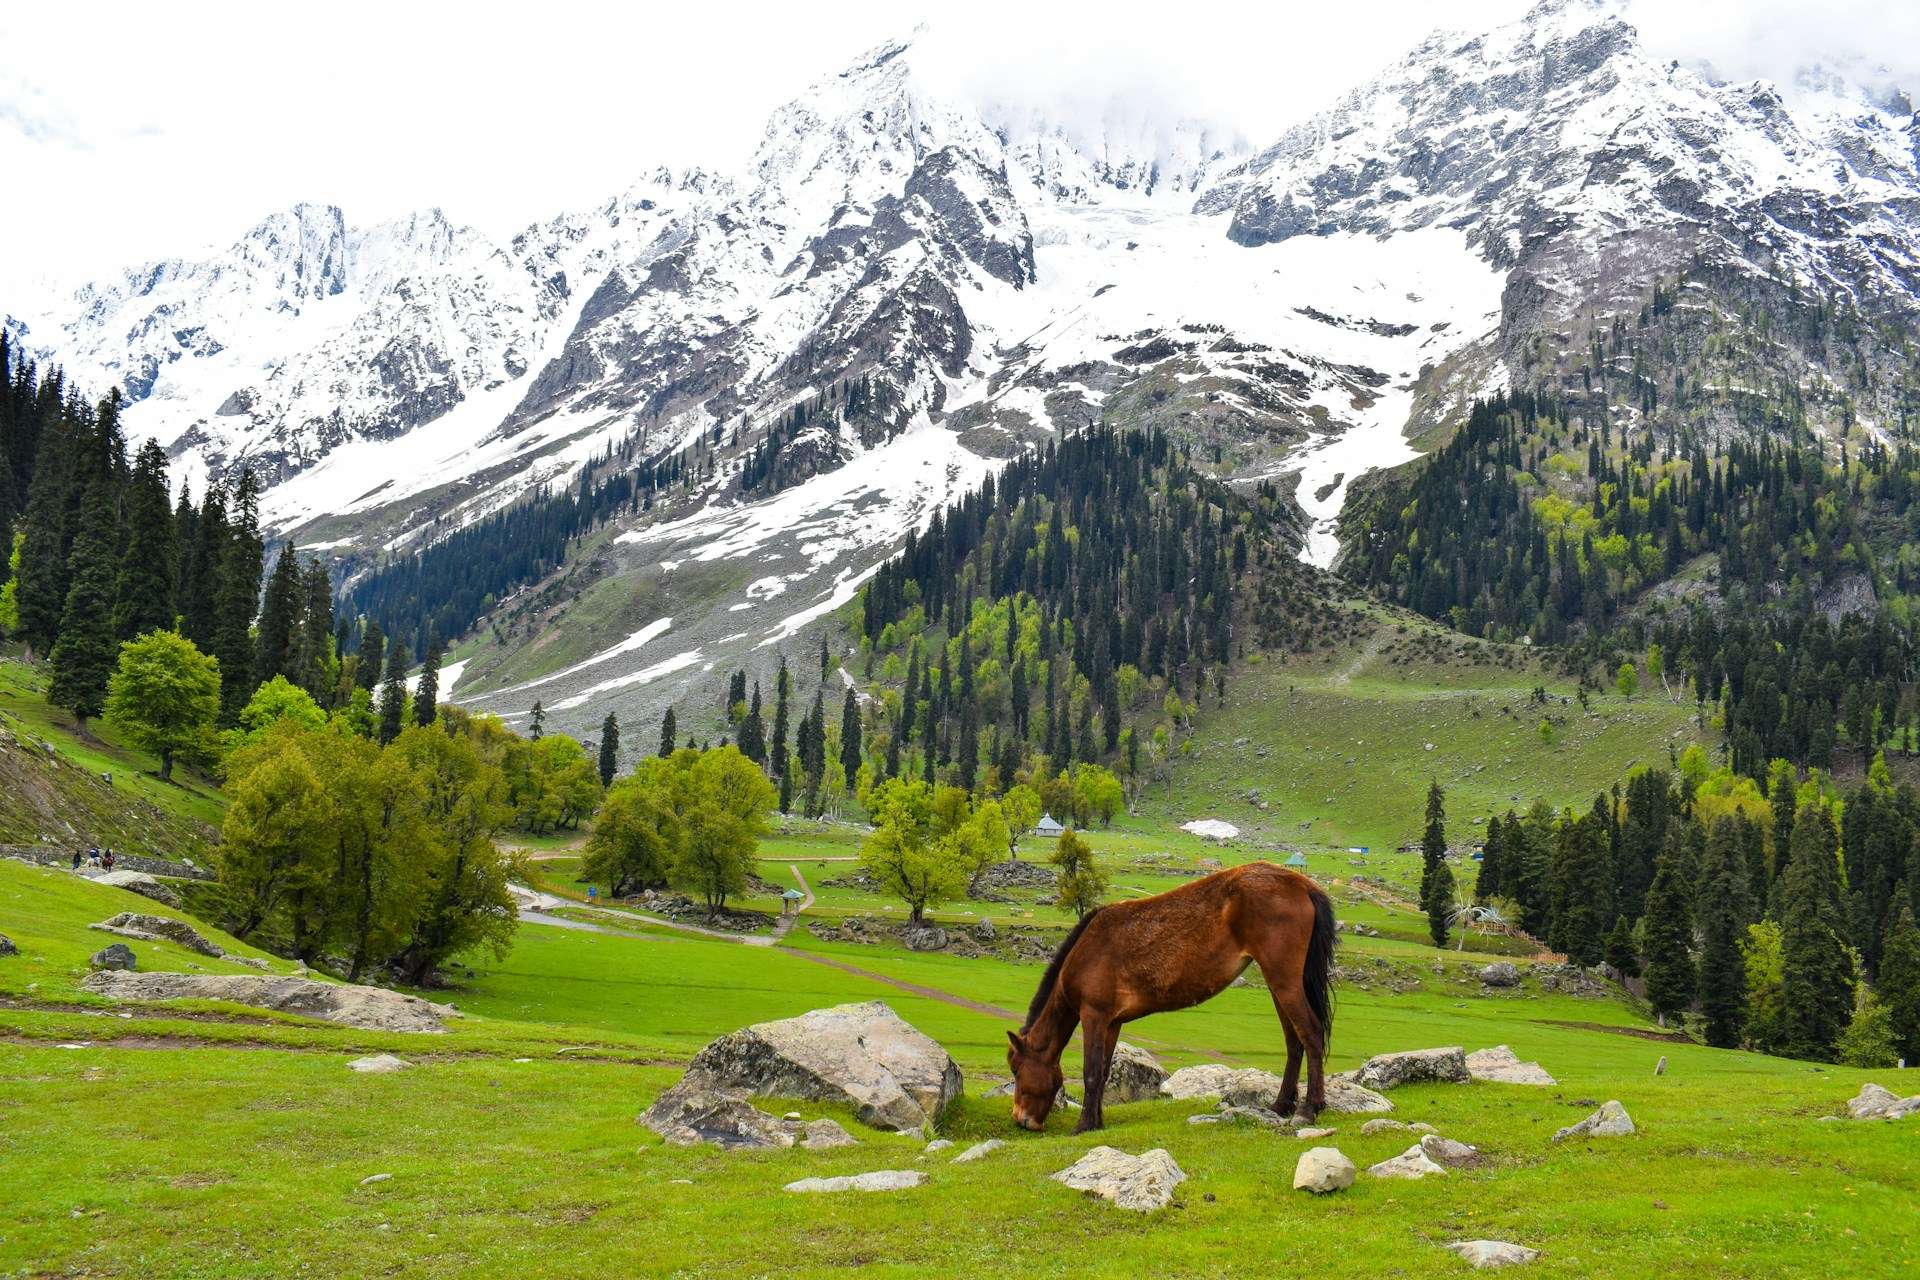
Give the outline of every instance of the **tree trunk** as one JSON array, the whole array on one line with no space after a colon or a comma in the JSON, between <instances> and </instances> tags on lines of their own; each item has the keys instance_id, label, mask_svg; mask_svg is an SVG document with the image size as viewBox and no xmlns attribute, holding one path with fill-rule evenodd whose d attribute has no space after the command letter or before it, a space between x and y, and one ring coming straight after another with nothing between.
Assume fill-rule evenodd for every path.
<instances>
[{"instance_id":1,"label":"tree trunk","mask_svg":"<svg viewBox=\"0 0 1920 1280\"><path fill-rule=\"evenodd\" d=\"M158 776L162 782L170 782L173 765L173 754L169 751L161 751L160 756L160 768Z\"/></svg>"}]
</instances>

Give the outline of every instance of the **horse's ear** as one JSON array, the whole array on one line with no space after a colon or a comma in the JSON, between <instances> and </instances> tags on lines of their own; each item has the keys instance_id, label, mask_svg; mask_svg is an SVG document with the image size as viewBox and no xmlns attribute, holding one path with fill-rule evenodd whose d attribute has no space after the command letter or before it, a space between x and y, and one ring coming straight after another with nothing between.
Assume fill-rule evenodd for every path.
<instances>
[{"instance_id":1,"label":"horse's ear","mask_svg":"<svg viewBox=\"0 0 1920 1280\"><path fill-rule=\"evenodd\" d=\"M1012 1047L1016 1052L1026 1053L1027 1047L1020 1033L1010 1030L1006 1033Z\"/></svg>"}]
</instances>

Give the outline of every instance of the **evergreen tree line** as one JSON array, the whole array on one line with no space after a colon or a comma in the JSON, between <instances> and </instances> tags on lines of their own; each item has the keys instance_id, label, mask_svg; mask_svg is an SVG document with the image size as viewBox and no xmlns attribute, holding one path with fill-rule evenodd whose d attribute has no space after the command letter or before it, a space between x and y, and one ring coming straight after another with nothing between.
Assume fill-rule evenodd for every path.
<instances>
[{"instance_id":1,"label":"evergreen tree line","mask_svg":"<svg viewBox=\"0 0 1920 1280\"><path fill-rule=\"evenodd\" d=\"M1672 697L1691 684L1704 723L1709 707L1721 710L1735 768L1758 779L1774 757L1831 768L1837 743L1847 739L1864 757L1897 739L1910 749L1919 708L1913 689L1913 630L1905 593L1920 586L1919 450L1874 442L1830 465L1812 445L1735 440L1711 455L1698 445L1656 456L1655 433L1642 431L1616 449L1607 428L1570 427L1549 397L1523 393L1476 404L1461 432L1362 520L1362 540L1346 571L1428 616L1489 638L1575 643L1575 662L1610 664L1623 645L1647 651L1679 679L1662 687ZM1721 591L1735 609L1682 608L1653 623L1619 617L1621 606L1704 552L1718 556ZM1815 603L1818 593L1852 574L1864 578L1880 601L1831 621ZM1584 451L1585 504L1539 488L1537 480ZM1883 564L1875 545L1893 547Z\"/></svg>"},{"instance_id":2,"label":"evergreen tree line","mask_svg":"<svg viewBox=\"0 0 1920 1280\"><path fill-rule=\"evenodd\" d=\"M1644 976L1646 997L1656 1012L1672 1019L1698 1012L1708 1042L1815 1059L1890 1066L1896 1057L1920 1061L1920 881L1920 792L1891 785L1883 762L1842 797L1819 772L1806 777L1786 761L1773 762L1767 790L1725 768L1709 774L1696 748L1677 777L1663 770L1644 770L1584 811L1555 811L1543 802L1489 822L1475 892L1478 901L1503 903L1517 924L1581 965L1610 964L1626 976Z\"/></svg>"},{"instance_id":3,"label":"evergreen tree line","mask_svg":"<svg viewBox=\"0 0 1920 1280\"><path fill-rule=\"evenodd\" d=\"M1114 765L1133 780L1166 759L1207 691L1224 700L1230 664L1246 647L1261 599L1281 600L1261 580L1292 580L1294 566L1272 535L1280 500L1268 489L1245 499L1198 473L1164 434L1094 427L1017 460L932 519L861 591L858 633L885 710L869 744L882 779L914 773L929 782L945 778L972 792L991 771L995 790L1035 773L1065 774L1077 764ZM1145 743L1134 735L1127 718L1163 692L1164 719Z\"/></svg>"},{"instance_id":4,"label":"evergreen tree line","mask_svg":"<svg viewBox=\"0 0 1920 1280\"><path fill-rule=\"evenodd\" d=\"M261 613L261 583L265 548L259 526L257 484L250 470L208 486L197 505L184 485L173 500L165 451L149 440L129 458L117 392L89 407L56 370L45 373L0 343L6 376L0 378L0 446L12 484L1 484L0 511L17 502L10 524L17 548L9 624L51 668L50 700L83 721L101 714L122 643L153 631L175 629L219 663L219 723L232 727L258 686L279 674L320 698L331 698L335 638L330 585L324 565L303 566L290 549L280 557Z\"/></svg>"}]
</instances>

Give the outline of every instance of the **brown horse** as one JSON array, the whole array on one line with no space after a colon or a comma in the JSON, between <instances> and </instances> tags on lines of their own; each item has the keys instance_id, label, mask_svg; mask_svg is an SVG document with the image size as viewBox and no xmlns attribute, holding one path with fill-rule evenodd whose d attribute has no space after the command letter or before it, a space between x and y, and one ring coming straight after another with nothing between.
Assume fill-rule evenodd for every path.
<instances>
[{"instance_id":1,"label":"brown horse","mask_svg":"<svg viewBox=\"0 0 1920 1280\"><path fill-rule=\"evenodd\" d=\"M1027 1129L1041 1130L1064 1080L1060 1060L1077 1024L1083 1033L1083 1106L1077 1132L1103 1128L1103 1094L1121 1025L1149 1014L1197 1005L1224 989L1252 963L1260 965L1284 1031L1289 1056L1275 1109L1283 1116L1295 1110L1303 1055L1308 1063L1307 1095L1298 1115L1310 1122L1324 1107L1323 1065L1332 1019L1330 983L1335 934L1333 907L1325 892L1303 875L1269 863L1257 862L1221 871L1159 895L1104 906L1081 920L1062 943L1041 980L1022 1031L1009 1033L1015 1121Z\"/></svg>"}]
</instances>

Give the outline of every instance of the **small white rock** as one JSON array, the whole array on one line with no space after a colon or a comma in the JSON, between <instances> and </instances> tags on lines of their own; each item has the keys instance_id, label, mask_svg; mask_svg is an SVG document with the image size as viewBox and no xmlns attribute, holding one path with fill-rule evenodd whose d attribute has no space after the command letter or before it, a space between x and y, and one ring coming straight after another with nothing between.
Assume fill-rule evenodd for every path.
<instances>
[{"instance_id":1,"label":"small white rock","mask_svg":"<svg viewBox=\"0 0 1920 1280\"><path fill-rule=\"evenodd\" d=\"M784 1191L801 1193L835 1193L848 1191L869 1192L892 1191L917 1187L926 1181L926 1173L919 1171L897 1170L882 1170L857 1175L825 1178L808 1178L785 1184Z\"/></svg>"},{"instance_id":2,"label":"small white rock","mask_svg":"<svg viewBox=\"0 0 1920 1280\"><path fill-rule=\"evenodd\" d=\"M1536 1250L1508 1242L1487 1240L1449 1242L1445 1247L1467 1261L1476 1269L1486 1269L1530 1263L1540 1255Z\"/></svg>"},{"instance_id":3,"label":"small white rock","mask_svg":"<svg viewBox=\"0 0 1920 1280\"><path fill-rule=\"evenodd\" d=\"M952 1163L969 1163L979 1161L1006 1144L1000 1139L988 1139L973 1145L952 1159Z\"/></svg>"},{"instance_id":4,"label":"small white rock","mask_svg":"<svg viewBox=\"0 0 1920 1280\"><path fill-rule=\"evenodd\" d=\"M360 1181L359 1185L366 1186L391 1180L392 1176L390 1173L377 1173L364 1178Z\"/></svg>"},{"instance_id":5,"label":"small white rock","mask_svg":"<svg viewBox=\"0 0 1920 1280\"><path fill-rule=\"evenodd\" d=\"M1318 1194L1325 1194L1351 1187L1358 1171L1352 1161L1335 1147L1315 1147L1302 1154L1297 1162L1293 1182L1293 1189L1305 1190Z\"/></svg>"},{"instance_id":6,"label":"small white rock","mask_svg":"<svg viewBox=\"0 0 1920 1280\"><path fill-rule=\"evenodd\" d=\"M352 1060L347 1065L350 1070L360 1073L381 1074L396 1072L411 1068L413 1064L392 1054L381 1053Z\"/></svg>"}]
</instances>

